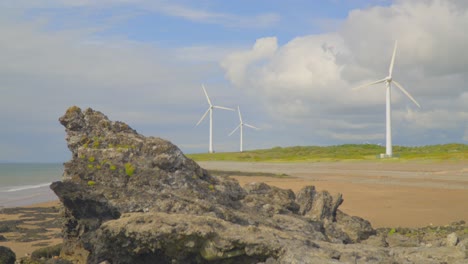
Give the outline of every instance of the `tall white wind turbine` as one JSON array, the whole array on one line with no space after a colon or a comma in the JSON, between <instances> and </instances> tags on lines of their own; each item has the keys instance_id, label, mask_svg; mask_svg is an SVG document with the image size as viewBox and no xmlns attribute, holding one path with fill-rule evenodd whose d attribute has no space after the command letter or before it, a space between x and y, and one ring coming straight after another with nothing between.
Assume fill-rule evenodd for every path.
<instances>
[{"instance_id":1,"label":"tall white wind turbine","mask_svg":"<svg viewBox=\"0 0 468 264\"><path fill-rule=\"evenodd\" d=\"M367 84L358 87L353 89L355 90L367 87L372 85L381 83L385 83L386 87L386 152L385 157L392 157L393 153L392 152L392 146L391 123L391 84L393 83L411 100L420 108L419 104L398 82L392 79L392 75L397 47L397 42L396 40L391 61L389 69L389 75L383 79Z\"/></svg>"},{"instance_id":2,"label":"tall white wind turbine","mask_svg":"<svg viewBox=\"0 0 468 264\"><path fill-rule=\"evenodd\" d=\"M243 152L243 126L246 126L251 128L259 130L257 129L260 129L256 127L249 124L243 122L240 110L240 108L238 105L238 111L240 123L229 135L230 136L238 129L240 129L240 152Z\"/></svg>"},{"instance_id":3,"label":"tall white wind turbine","mask_svg":"<svg viewBox=\"0 0 468 264\"><path fill-rule=\"evenodd\" d=\"M214 108L226 110L235 111L235 109L220 106L216 106L212 104L210 99L208 95L204 86L203 84L202 87L209 105L209 107L202 117L201 118L196 125L197 126L200 124L207 115L209 112L209 119L210 117L209 123L210 121L209 128L209 153L213 153L213 144L212 140L213 128L213 110Z\"/></svg>"}]
</instances>

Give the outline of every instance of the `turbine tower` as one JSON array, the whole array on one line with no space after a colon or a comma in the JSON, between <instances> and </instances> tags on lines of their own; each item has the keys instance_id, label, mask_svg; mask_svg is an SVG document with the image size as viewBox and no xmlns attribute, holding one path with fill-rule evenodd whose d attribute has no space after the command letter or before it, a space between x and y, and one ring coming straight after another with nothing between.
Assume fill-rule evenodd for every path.
<instances>
[{"instance_id":1,"label":"turbine tower","mask_svg":"<svg viewBox=\"0 0 468 264\"><path fill-rule=\"evenodd\" d=\"M419 104L397 81L393 80L392 75L394 64L397 47L397 42L396 40L391 61L389 69L389 75L383 79L367 84L358 87L353 89L355 90L367 87L372 85L381 83L385 83L386 87L386 150L385 157L392 157L393 153L392 152L392 145L391 122L391 87L392 83L396 85L402 92L420 108Z\"/></svg>"},{"instance_id":2,"label":"turbine tower","mask_svg":"<svg viewBox=\"0 0 468 264\"><path fill-rule=\"evenodd\" d=\"M208 113L209 113L209 139L209 153L213 153L213 144L212 140L213 128L213 110L214 108L226 110L235 111L235 109L220 106L216 106L212 104L210 99L203 84L202 83L202 88L203 90L209 105L209 107L202 117L201 118L196 125L197 126L201 123Z\"/></svg>"},{"instance_id":3,"label":"turbine tower","mask_svg":"<svg viewBox=\"0 0 468 264\"><path fill-rule=\"evenodd\" d=\"M256 129L260 129L256 127L249 124L243 122L240 110L240 108L238 105L238 111L240 123L229 135L230 136L238 129L240 129L240 152L243 152L243 127L244 125L251 128Z\"/></svg>"}]
</instances>

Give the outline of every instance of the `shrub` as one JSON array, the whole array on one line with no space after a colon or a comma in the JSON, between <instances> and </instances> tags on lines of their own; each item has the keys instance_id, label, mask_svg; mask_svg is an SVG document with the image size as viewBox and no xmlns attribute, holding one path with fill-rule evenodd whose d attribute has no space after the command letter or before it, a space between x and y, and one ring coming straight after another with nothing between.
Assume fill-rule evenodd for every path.
<instances>
[{"instance_id":1,"label":"shrub","mask_svg":"<svg viewBox=\"0 0 468 264\"><path fill-rule=\"evenodd\" d=\"M48 259L53 257L55 256L59 256L63 245L62 244L58 244L58 245L51 246L43 248L38 249L32 252L31 257L34 260L38 260L42 258Z\"/></svg>"}]
</instances>

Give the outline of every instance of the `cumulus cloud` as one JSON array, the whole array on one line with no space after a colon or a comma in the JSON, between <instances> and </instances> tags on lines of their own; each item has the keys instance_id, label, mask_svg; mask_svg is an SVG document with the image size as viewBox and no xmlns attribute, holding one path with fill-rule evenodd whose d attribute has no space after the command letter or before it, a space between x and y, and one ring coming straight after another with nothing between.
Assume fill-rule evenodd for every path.
<instances>
[{"instance_id":1,"label":"cumulus cloud","mask_svg":"<svg viewBox=\"0 0 468 264\"><path fill-rule=\"evenodd\" d=\"M221 64L226 71L226 78L238 87L253 95L259 96L268 102L266 106L276 113L286 116L296 116L309 112L310 106L303 101L308 98L320 98L326 99L327 90L321 89L328 87L333 90L334 85L339 85L339 67L336 63L333 45L337 45L339 40L330 36L323 37L310 36L296 39L279 48L277 43L277 39L273 37L258 39L250 50L237 52L228 56Z\"/></svg>"},{"instance_id":2,"label":"cumulus cloud","mask_svg":"<svg viewBox=\"0 0 468 264\"><path fill-rule=\"evenodd\" d=\"M269 58L275 53L278 47L277 40L275 37L270 37L266 38L262 38L257 40L253 46L252 50L236 52L229 55L226 58L221 64L226 70L226 74L229 79L235 84L240 85L246 81L245 79L250 65Z\"/></svg>"},{"instance_id":3,"label":"cumulus cloud","mask_svg":"<svg viewBox=\"0 0 468 264\"><path fill-rule=\"evenodd\" d=\"M465 89L468 72L465 66L468 54L463 51L468 44L468 37L463 30L468 27L468 12L465 6L456 5L454 1L398 1L392 5L352 11L336 32L298 37L279 47L274 37L258 39L252 48L235 52L227 56L221 64L225 71L226 78L236 87L254 96L265 105L271 115L285 122L313 122L330 133L330 138L357 140L367 137L351 124L369 123L368 137L374 139L383 134L385 103L385 85L378 85L354 92L350 89L363 83L384 78L387 74L394 43L398 39L398 49L393 76L422 104L422 109L416 109L412 102L398 90L393 89L392 102L394 123L405 122L421 133L442 133L446 130L462 130L468 119L466 112L467 99ZM337 128L325 120L336 122L347 121L350 125L344 128ZM399 131L397 136L404 137L406 133Z\"/></svg>"},{"instance_id":4,"label":"cumulus cloud","mask_svg":"<svg viewBox=\"0 0 468 264\"><path fill-rule=\"evenodd\" d=\"M467 140L468 93L466 87L468 72L466 68L468 37L464 31L468 23L468 6L460 1L425 0L397 1L390 5L352 11L332 32L295 37L285 43L270 35L253 40L250 47L233 49L232 44L213 46L201 43L194 46L163 48L154 43L137 41L105 30L114 27L117 19L127 20L136 13L161 14L201 24L213 24L236 31L242 27L268 27L281 22L281 17L273 13L237 15L213 11L209 6L195 8L181 1L116 0L88 1L47 0L40 3L20 0L0 2L0 50L2 57L0 68L1 87L0 118L5 125L0 133L0 138L16 138L15 143L1 144L3 150L24 144L22 138L35 138L55 157L60 157L66 150L60 136L63 131L56 120L69 105L90 106L110 115L110 119L127 121L140 132L163 136L183 146L192 147L206 136L205 123L194 129L194 125L207 108L200 84L208 80L207 87L212 98L220 104L233 107L240 103L247 120L261 121L263 130L248 135L250 140L256 139L256 146L269 147L273 145L359 143L383 143L385 127L385 87L378 85L354 92L351 87L386 77L395 38L399 41L394 76L423 106L419 109L397 89L392 94L394 143L425 144ZM218 150L237 148L237 140L223 145L225 135L231 131L238 117L219 114L216 121L215 141L220 142ZM78 15L64 19L56 14L64 10L78 11ZM98 15L88 22L83 17L112 9L112 15ZM27 150L12 152L19 161L26 155L35 156ZM236 89L227 89L222 74ZM36 8L48 11L38 13Z\"/></svg>"},{"instance_id":5,"label":"cumulus cloud","mask_svg":"<svg viewBox=\"0 0 468 264\"><path fill-rule=\"evenodd\" d=\"M417 66L427 75L435 75L442 76L448 74L464 73L466 70L464 66L468 56L467 52L462 52L468 43L468 38L464 32L464 28L468 27L468 12L466 7L458 7L454 4L461 1L447 1L434 0L430 1L401 1L389 7L374 7L369 9L352 11L340 31L348 46L356 53L355 62L360 65L369 65L381 69L388 57L388 45L398 38L399 44L398 63L404 67L413 67ZM380 55L376 59L375 55Z\"/></svg>"}]
</instances>

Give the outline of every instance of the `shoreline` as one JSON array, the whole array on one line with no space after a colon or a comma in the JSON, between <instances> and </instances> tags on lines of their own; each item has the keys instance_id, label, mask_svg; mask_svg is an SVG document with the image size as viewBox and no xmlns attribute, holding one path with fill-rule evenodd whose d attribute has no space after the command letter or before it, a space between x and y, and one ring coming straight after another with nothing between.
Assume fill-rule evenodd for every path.
<instances>
[{"instance_id":1,"label":"shoreline","mask_svg":"<svg viewBox=\"0 0 468 264\"><path fill-rule=\"evenodd\" d=\"M28 196L19 197L14 199L5 201L1 203L0 204L0 210L3 208L27 207L33 206L39 204L49 203L54 201L58 201L58 197L50 190L45 193L40 193L32 194ZM49 188L49 186L46 187Z\"/></svg>"},{"instance_id":2,"label":"shoreline","mask_svg":"<svg viewBox=\"0 0 468 264\"><path fill-rule=\"evenodd\" d=\"M370 221L374 228L419 228L431 226L446 226L459 221L468 222L468 211L465 206L468 201L468 162L428 163L416 163L406 162L402 164L388 163L368 163L364 162L356 163L283 163L279 164L265 163L220 162L198 162L203 168L213 170L238 171L240 175L228 176L237 180L241 186L254 182L264 182L270 185L285 189L291 189L296 193L306 185L313 185L319 191L326 190L332 194L337 193L343 193L344 202L339 209L348 214L360 217ZM0 207L0 224L10 221L19 221L16 225L21 228L10 232L1 232L8 241L0 241L0 245L9 247L17 254L17 258L21 258L39 248L62 243L59 212L60 202L57 197L51 199L18 206ZM287 174L289 177L255 176L259 172L268 172L274 175ZM34 232L35 240L28 241L21 232ZM242 172L250 172L246 175L242 176Z\"/></svg>"}]
</instances>

